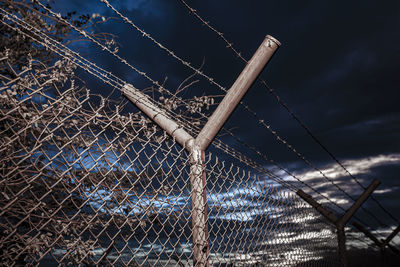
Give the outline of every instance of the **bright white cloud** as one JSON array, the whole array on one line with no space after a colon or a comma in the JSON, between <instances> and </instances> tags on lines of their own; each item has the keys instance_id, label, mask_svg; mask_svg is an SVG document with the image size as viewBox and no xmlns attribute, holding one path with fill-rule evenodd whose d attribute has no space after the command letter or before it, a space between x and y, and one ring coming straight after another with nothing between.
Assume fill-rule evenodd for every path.
<instances>
[{"instance_id":1,"label":"bright white cloud","mask_svg":"<svg viewBox=\"0 0 400 267\"><path fill-rule=\"evenodd\" d=\"M396 164L400 162L400 154L389 154L387 155L380 155L372 157L368 157L363 159L347 160L343 161L342 163L352 175L356 175L365 174L370 172L371 168L377 167L382 165L391 164ZM329 178L333 179L348 175L337 163L333 163L328 165L320 170ZM321 175L318 171L313 170L300 173L295 174L306 182L315 179L320 179Z\"/></svg>"}]
</instances>

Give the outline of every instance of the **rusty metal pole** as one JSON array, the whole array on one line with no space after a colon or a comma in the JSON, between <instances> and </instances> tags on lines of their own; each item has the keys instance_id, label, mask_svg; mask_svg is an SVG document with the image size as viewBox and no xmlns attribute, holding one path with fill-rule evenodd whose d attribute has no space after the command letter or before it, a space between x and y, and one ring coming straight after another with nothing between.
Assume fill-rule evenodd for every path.
<instances>
[{"instance_id":1,"label":"rusty metal pole","mask_svg":"<svg viewBox=\"0 0 400 267\"><path fill-rule=\"evenodd\" d=\"M209 266L209 252L207 218L206 179L204 168L204 163L205 151L227 120L247 91L257 78L281 43L274 38L268 35L266 37L253 56L223 99L198 135L193 144L190 144L192 165L190 173L192 208L193 247L194 259L194 266Z\"/></svg>"},{"instance_id":2,"label":"rusty metal pole","mask_svg":"<svg viewBox=\"0 0 400 267\"><path fill-rule=\"evenodd\" d=\"M205 153L195 146L193 146L190 157L191 157L190 177L191 191L192 222L193 260L193 266L209 266L208 258L209 256L208 229L207 220L208 222L207 211L207 205L206 188L204 158Z\"/></svg>"},{"instance_id":3,"label":"rusty metal pole","mask_svg":"<svg viewBox=\"0 0 400 267\"><path fill-rule=\"evenodd\" d=\"M194 140L194 138L188 133L179 125L167 115L167 113L155 104L153 102L150 97L145 94L141 92L130 84L125 84L122 90L122 93L139 109L144 113L152 120L161 128L166 131L169 135L175 139L178 144L190 151L189 140Z\"/></svg>"}]
</instances>

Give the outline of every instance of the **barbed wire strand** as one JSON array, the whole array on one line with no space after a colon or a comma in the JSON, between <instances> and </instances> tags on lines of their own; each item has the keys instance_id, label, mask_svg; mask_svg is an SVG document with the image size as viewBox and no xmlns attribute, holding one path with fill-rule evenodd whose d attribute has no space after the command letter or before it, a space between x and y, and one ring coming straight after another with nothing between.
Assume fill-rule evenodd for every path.
<instances>
[{"instance_id":1,"label":"barbed wire strand","mask_svg":"<svg viewBox=\"0 0 400 267\"><path fill-rule=\"evenodd\" d=\"M62 21L68 25L72 27L81 34L89 39L93 41L103 49L115 55L115 53L97 41L92 37L88 37L90 35L88 35L81 30L76 27L64 19L58 14L57 14L46 7L42 4L40 4L43 8L54 16L58 17L56 18L61 18ZM157 81L152 80L151 78L146 75L145 77L149 79L154 84L158 86L160 86L159 82ZM138 74L144 73L139 70L132 66L132 67ZM197 69L193 68L192 70L194 70L196 74L199 74L200 71L200 73L202 72ZM125 63L126 61L118 56L121 62ZM200 115L206 118L207 118L204 114L200 113ZM109 74L110 76L110 72L106 72ZM171 91L167 90L165 91L169 92Z\"/></svg>"},{"instance_id":2,"label":"barbed wire strand","mask_svg":"<svg viewBox=\"0 0 400 267\"><path fill-rule=\"evenodd\" d=\"M23 32L22 31L7 24L8 27L12 27L16 31L27 37L32 39L36 42L58 54L60 56L68 59L74 64L88 72L101 80L115 89L121 90L123 86L128 83L111 73L106 71L95 64L87 60L81 56L77 53L71 50L57 41L53 39L46 35L38 29L20 19L16 16L7 12L4 9L0 8L1 11L4 12L4 17L11 20L16 24L20 26L43 39L45 41L41 41ZM172 117L179 114L174 113L171 111L165 110L166 114ZM154 100L156 104L160 105L162 104ZM58 44L61 48L57 47ZM189 128L190 124L187 125ZM150 108L154 107L148 106Z\"/></svg>"}]
</instances>

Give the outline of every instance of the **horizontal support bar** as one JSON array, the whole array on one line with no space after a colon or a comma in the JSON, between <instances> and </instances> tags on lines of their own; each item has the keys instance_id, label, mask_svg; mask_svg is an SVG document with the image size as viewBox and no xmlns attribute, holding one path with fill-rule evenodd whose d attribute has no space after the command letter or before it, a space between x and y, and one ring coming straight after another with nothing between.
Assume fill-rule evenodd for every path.
<instances>
[{"instance_id":1,"label":"horizontal support bar","mask_svg":"<svg viewBox=\"0 0 400 267\"><path fill-rule=\"evenodd\" d=\"M160 127L164 130L172 137L183 147L190 151L190 146L192 142L188 142L195 139L188 133L179 125L167 115L165 111L161 109L156 105L153 102L146 94L144 94L130 84L125 84L122 89L122 93L139 109L144 113L151 119Z\"/></svg>"}]
</instances>

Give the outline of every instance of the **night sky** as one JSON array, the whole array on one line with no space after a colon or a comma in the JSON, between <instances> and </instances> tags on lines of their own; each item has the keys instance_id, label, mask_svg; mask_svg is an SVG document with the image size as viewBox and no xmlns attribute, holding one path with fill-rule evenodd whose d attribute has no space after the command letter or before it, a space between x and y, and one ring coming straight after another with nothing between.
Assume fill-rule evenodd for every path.
<instances>
[{"instance_id":1,"label":"night sky","mask_svg":"<svg viewBox=\"0 0 400 267\"><path fill-rule=\"evenodd\" d=\"M261 75L283 100L302 120L328 149L367 186L375 177L383 182L375 195L393 214L400 218L399 206L400 140L399 70L400 54L400 1L251 1L237 0L203 1L186 0L206 20L225 35L248 60L268 33L283 43ZM175 53L198 67L204 62L203 71L228 89L244 67L244 63L237 58L216 35L196 20L178 0L147 0L110 1L117 9ZM256 81L243 100L265 121L308 159L355 197L361 193L360 189L310 137L260 83ZM166 87L174 91L192 72L157 47L128 25L117 18L100 26L99 30L115 34L120 47L120 55L157 81L162 81L167 77ZM276 141L266 129L259 127L256 120L239 106L226 125L238 136L324 192L329 192L333 198L342 199L339 193L324 183L322 178L317 175L284 146ZM86 57L141 89L152 85L128 68L96 47L87 43L79 49ZM64 14L69 11L115 17L114 13L98 0L82 1L55 1L54 10ZM217 88L206 82L201 82L190 88L188 94L195 95L222 94ZM378 215L387 225L395 225L394 221L382 212L371 200L364 206ZM111 89L88 77L89 88L106 93ZM226 136L224 142L251 156L255 156ZM360 211L359 216L374 225L374 221ZM254 158L269 168L268 162Z\"/></svg>"}]
</instances>

